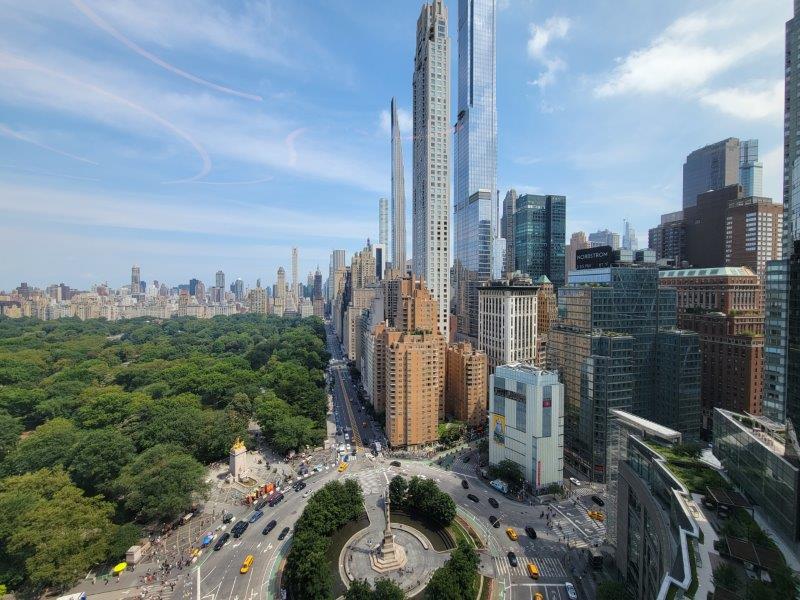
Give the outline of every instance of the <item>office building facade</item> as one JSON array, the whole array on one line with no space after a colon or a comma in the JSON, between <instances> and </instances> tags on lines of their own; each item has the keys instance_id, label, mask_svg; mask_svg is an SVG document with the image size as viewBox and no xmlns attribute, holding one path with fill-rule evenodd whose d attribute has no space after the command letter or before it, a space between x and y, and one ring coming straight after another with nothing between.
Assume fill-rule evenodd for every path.
<instances>
[{"instance_id":1,"label":"office building facade","mask_svg":"<svg viewBox=\"0 0 800 600\"><path fill-rule=\"evenodd\" d=\"M379 228L379 234L378 243L388 248L389 240L389 212L388 199L382 196L379 200L378 216Z\"/></svg>"},{"instance_id":2,"label":"office building facade","mask_svg":"<svg viewBox=\"0 0 800 600\"><path fill-rule=\"evenodd\" d=\"M544 370L529 364L512 363L498 367L490 378L489 438L489 463L495 465L505 460L510 460L520 466L527 484L535 490L563 481L564 422L563 418L564 400L564 390L557 373Z\"/></svg>"},{"instance_id":3,"label":"office building facade","mask_svg":"<svg viewBox=\"0 0 800 600\"><path fill-rule=\"evenodd\" d=\"M744 191L744 195L748 197L759 197L763 196L763 165L759 160L758 140L753 139L741 141L740 146L739 182L742 186Z\"/></svg>"},{"instance_id":4,"label":"office building facade","mask_svg":"<svg viewBox=\"0 0 800 600\"><path fill-rule=\"evenodd\" d=\"M572 234L569 243L565 247L565 274L564 281L567 280L569 272L575 270L576 266L576 251L591 247L591 243L589 241L585 232L580 231Z\"/></svg>"},{"instance_id":5,"label":"office building facade","mask_svg":"<svg viewBox=\"0 0 800 600\"><path fill-rule=\"evenodd\" d=\"M537 327L538 319L537 296L538 288L530 283L530 279L521 279L493 281L482 285L478 289L479 294L478 329L478 349L487 355L490 372L494 371L500 365L512 363L525 363L534 364L537 356Z\"/></svg>"},{"instance_id":6,"label":"office building facade","mask_svg":"<svg viewBox=\"0 0 800 600\"><path fill-rule=\"evenodd\" d=\"M589 241L596 246L609 246L614 250L619 250L621 245L619 233L613 232L607 229L603 230L599 230L589 234Z\"/></svg>"},{"instance_id":7,"label":"office building facade","mask_svg":"<svg viewBox=\"0 0 800 600\"><path fill-rule=\"evenodd\" d=\"M515 223L516 201L518 197L516 190L510 188L503 199L500 231L500 235L506 240L506 248L504 260L504 276L510 276L515 269L515 249L514 245L515 227Z\"/></svg>"},{"instance_id":8,"label":"office building facade","mask_svg":"<svg viewBox=\"0 0 800 600\"><path fill-rule=\"evenodd\" d=\"M543 275L547 276L557 288L564 285L565 259L565 242L566 198L562 196L543 196L526 194L517 198L514 216L515 238L514 244L515 260L515 269L527 275L535 280Z\"/></svg>"},{"instance_id":9,"label":"office building facade","mask_svg":"<svg viewBox=\"0 0 800 600\"><path fill-rule=\"evenodd\" d=\"M746 196L729 202L726 214L725 247L725 265L749 267L761 277L765 277L767 261L780 259L782 250L783 212L782 205L774 203L768 198Z\"/></svg>"},{"instance_id":10,"label":"office building facade","mask_svg":"<svg viewBox=\"0 0 800 600\"><path fill-rule=\"evenodd\" d=\"M683 216L683 210L662 215L660 224L656 227L649 230L648 235L648 247L655 252L657 261L662 264L681 268L686 258L686 226Z\"/></svg>"},{"instance_id":11,"label":"office building facade","mask_svg":"<svg viewBox=\"0 0 800 600\"><path fill-rule=\"evenodd\" d=\"M477 335L477 284L491 278L493 240L497 235L498 218L496 193L497 147L496 86L496 0L458 0L458 109L455 130L454 183L454 282L457 287L455 307L459 335L474 339Z\"/></svg>"},{"instance_id":12,"label":"office building facade","mask_svg":"<svg viewBox=\"0 0 800 600\"><path fill-rule=\"evenodd\" d=\"M688 155L683 166L683 209L697 205L697 197L701 194L739 183L740 149L740 141L736 138L730 138L711 144L694 151Z\"/></svg>"},{"instance_id":13,"label":"office building facade","mask_svg":"<svg viewBox=\"0 0 800 600\"><path fill-rule=\"evenodd\" d=\"M450 116L450 42L448 34L448 11L441 0L434 0L423 5L417 24L415 63L413 88L413 272L424 279L429 290L439 304L438 323L440 333L448 339L450 303Z\"/></svg>"},{"instance_id":14,"label":"office building facade","mask_svg":"<svg viewBox=\"0 0 800 600\"><path fill-rule=\"evenodd\" d=\"M789 263L788 259L767 262L765 277L764 327L763 396L762 409L764 416L776 421L783 422L786 417L786 392L788 329Z\"/></svg>"}]
</instances>

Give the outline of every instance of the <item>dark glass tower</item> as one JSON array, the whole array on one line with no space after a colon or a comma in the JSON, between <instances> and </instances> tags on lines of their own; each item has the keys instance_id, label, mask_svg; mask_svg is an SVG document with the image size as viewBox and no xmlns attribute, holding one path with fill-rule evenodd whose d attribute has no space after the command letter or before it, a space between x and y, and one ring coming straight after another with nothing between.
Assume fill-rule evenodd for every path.
<instances>
[{"instance_id":1,"label":"dark glass tower","mask_svg":"<svg viewBox=\"0 0 800 600\"><path fill-rule=\"evenodd\" d=\"M545 196L526 194L517 198L514 216L515 239L513 245L515 257L514 261L515 269L521 271L535 280L545 274L557 289L565 284L565 239L566 197L549 195Z\"/></svg>"}]
</instances>

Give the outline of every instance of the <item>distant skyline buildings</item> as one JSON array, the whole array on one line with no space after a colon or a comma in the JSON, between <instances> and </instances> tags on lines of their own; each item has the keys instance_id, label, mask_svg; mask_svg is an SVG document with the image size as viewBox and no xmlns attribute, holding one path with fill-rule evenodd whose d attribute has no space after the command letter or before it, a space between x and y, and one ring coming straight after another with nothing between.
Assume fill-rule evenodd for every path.
<instances>
[{"instance_id":1,"label":"distant skyline buildings","mask_svg":"<svg viewBox=\"0 0 800 600\"><path fill-rule=\"evenodd\" d=\"M434 0L423 5L417 24L413 84L413 223L412 227L413 253L413 272L423 278L429 290L438 303L438 327L441 334L448 340L450 304L450 199L450 40L448 34L448 11L441 0Z\"/></svg>"},{"instance_id":2,"label":"distant skyline buildings","mask_svg":"<svg viewBox=\"0 0 800 600\"><path fill-rule=\"evenodd\" d=\"M759 160L759 147L758 140L754 139L745 140L740 143L740 155L739 178L744 191L744 196L747 197L753 196L758 197L763 197L763 165Z\"/></svg>"},{"instance_id":3,"label":"distant skyline buildings","mask_svg":"<svg viewBox=\"0 0 800 600\"><path fill-rule=\"evenodd\" d=\"M388 199L382 196L379 200L379 215L378 219L379 223L379 234L378 243L388 248L389 240L389 214Z\"/></svg>"},{"instance_id":4,"label":"distant skyline buildings","mask_svg":"<svg viewBox=\"0 0 800 600\"><path fill-rule=\"evenodd\" d=\"M391 116L391 191L392 245L391 254L393 267L405 271L406 254L405 203L404 166L401 136L395 98L393 97L390 104Z\"/></svg>"}]
</instances>

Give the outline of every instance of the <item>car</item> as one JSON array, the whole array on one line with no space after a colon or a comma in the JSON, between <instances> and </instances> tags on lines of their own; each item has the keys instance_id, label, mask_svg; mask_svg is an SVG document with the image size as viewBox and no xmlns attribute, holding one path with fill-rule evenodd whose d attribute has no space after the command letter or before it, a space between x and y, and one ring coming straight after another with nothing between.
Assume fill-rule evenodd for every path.
<instances>
[{"instance_id":1,"label":"car","mask_svg":"<svg viewBox=\"0 0 800 600\"><path fill-rule=\"evenodd\" d=\"M254 555L247 555L241 566L240 571L241 574L246 574L250 569L254 561Z\"/></svg>"},{"instance_id":2,"label":"car","mask_svg":"<svg viewBox=\"0 0 800 600\"><path fill-rule=\"evenodd\" d=\"M337 429L336 434L337 435L342 435L342 431L341 429Z\"/></svg>"},{"instance_id":3,"label":"car","mask_svg":"<svg viewBox=\"0 0 800 600\"><path fill-rule=\"evenodd\" d=\"M264 514L262 510L257 510L250 516L249 520L248 518L250 524L254 523L261 518Z\"/></svg>"},{"instance_id":4,"label":"car","mask_svg":"<svg viewBox=\"0 0 800 600\"><path fill-rule=\"evenodd\" d=\"M531 526L529 525L525 527L526 534L532 539L536 539L537 535L536 530Z\"/></svg>"},{"instance_id":5,"label":"car","mask_svg":"<svg viewBox=\"0 0 800 600\"><path fill-rule=\"evenodd\" d=\"M574 477L570 477L569 480L574 486L580 486L581 484L581 483L578 479Z\"/></svg>"},{"instance_id":6,"label":"car","mask_svg":"<svg viewBox=\"0 0 800 600\"><path fill-rule=\"evenodd\" d=\"M278 492L270 498L269 503L269 507L273 507L280 503L284 498L284 494L282 492Z\"/></svg>"},{"instance_id":7,"label":"car","mask_svg":"<svg viewBox=\"0 0 800 600\"><path fill-rule=\"evenodd\" d=\"M539 578L539 572L538 568L536 564L532 562L530 562L527 566L527 570L530 577L536 580L540 579Z\"/></svg>"},{"instance_id":8,"label":"car","mask_svg":"<svg viewBox=\"0 0 800 600\"><path fill-rule=\"evenodd\" d=\"M249 521L238 521L234 526L231 531L234 538L238 538L243 535L249 525Z\"/></svg>"},{"instance_id":9,"label":"car","mask_svg":"<svg viewBox=\"0 0 800 600\"><path fill-rule=\"evenodd\" d=\"M284 540L287 536L290 531L290 527L285 527L281 532L278 537L279 540Z\"/></svg>"},{"instance_id":10,"label":"car","mask_svg":"<svg viewBox=\"0 0 800 600\"><path fill-rule=\"evenodd\" d=\"M345 433L344 437L345 441L349 441L350 437L349 434Z\"/></svg>"},{"instance_id":11,"label":"car","mask_svg":"<svg viewBox=\"0 0 800 600\"><path fill-rule=\"evenodd\" d=\"M603 522L605 520L605 516L602 512L598 511L588 511L588 513L589 517L597 521Z\"/></svg>"},{"instance_id":12,"label":"car","mask_svg":"<svg viewBox=\"0 0 800 600\"><path fill-rule=\"evenodd\" d=\"M471 457L468 455L462 459L463 464L464 463L468 463L469 462Z\"/></svg>"},{"instance_id":13,"label":"car","mask_svg":"<svg viewBox=\"0 0 800 600\"><path fill-rule=\"evenodd\" d=\"M307 485L304 481L300 481L294 485L294 492L298 492L304 489Z\"/></svg>"},{"instance_id":14,"label":"car","mask_svg":"<svg viewBox=\"0 0 800 600\"><path fill-rule=\"evenodd\" d=\"M398 461L391 461L390 464L391 466L396 467L400 467L401 465L402 464Z\"/></svg>"},{"instance_id":15,"label":"car","mask_svg":"<svg viewBox=\"0 0 800 600\"><path fill-rule=\"evenodd\" d=\"M265 535L269 534L275 527L277 524L276 520L271 520L264 528L262 531L262 534Z\"/></svg>"},{"instance_id":16,"label":"car","mask_svg":"<svg viewBox=\"0 0 800 600\"><path fill-rule=\"evenodd\" d=\"M518 537L518 535L515 529L510 527L506 529L506 533L510 540L515 541L517 541Z\"/></svg>"},{"instance_id":17,"label":"car","mask_svg":"<svg viewBox=\"0 0 800 600\"><path fill-rule=\"evenodd\" d=\"M507 556L508 560L511 567L517 567L518 565L518 561L517 557L513 551L508 551Z\"/></svg>"},{"instance_id":18,"label":"car","mask_svg":"<svg viewBox=\"0 0 800 600\"><path fill-rule=\"evenodd\" d=\"M479 498L473 494L469 494L468 493L467 498L476 503L480 502L479 501Z\"/></svg>"},{"instance_id":19,"label":"car","mask_svg":"<svg viewBox=\"0 0 800 600\"><path fill-rule=\"evenodd\" d=\"M498 519L495 515L491 515L489 518L490 523L494 526L499 520Z\"/></svg>"},{"instance_id":20,"label":"car","mask_svg":"<svg viewBox=\"0 0 800 600\"><path fill-rule=\"evenodd\" d=\"M226 524L231 522L232 521L234 516L233 513L229 512L224 512L223 515L222 522Z\"/></svg>"},{"instance_id":21,"label":"car","mask_svg":"<svg viewBox=\"0 0 800 600\"><path fill-rule=\"evenodd\" d=\"M462 479L461 484L463 489L469 489L469 487L470 487L468 482L466 479Z\"/></svg>"},{"instance_id":22,"label":"car","mask_svg":"<svg viewBox=\"0 0 800 600\"><path fill-rule=\"evenodd\" d=\"M254 506L255 510L260 510L264 508L268 503L269 499L265 497L258 501Z\"/></svg>"},{"instance_id":23,"label":"car","mask_svg":"<svg viewBox=\"0 0 800 600\"><path fill-rule=\"evenodd\" d=\"M577 600L578 597L577 592L573 584L569 582L566 582L565 585L567 595L570 600Z\"/></svg>"},{"instance_id":24,"label":"car","mask_svg":"<svg viewBox=\"0 0 800 600\"><path fill-rule=\"evenodd\" d=\"M488 500L489 504L494 508L499 508L499 504L495 498L491 497L489 497Z\"/></svg>"},{"instance_id":25,"label":"car","mask_svg":"<svg viewBox=\"0 0 800 600\"><path fill-rule=\"evenodd\" d=\"M600 497L596 495L591 495L591 500L596 504L602 507L605 503L604 502Z\"/></svg>"},{"instance_id":26,"label":"car","mask_svg":"<svg viewBox=\"0 0 800 600\"><path fill-rule=\"evenodd\" d=\"M230 537L230 535L227 531L220 536L220 537L215 544L213 550L217 551L221 550Z\"/></svg>"},{"instance_id":27,"label":"car","mask_svg":"<svg viewBox=\"0 0 800 600\"><path fill-rule=\"evenodd\" d=\"M348 468L349 464L348 462L344 462L340 463L338 468L338 472L343 472Z\"/></svg>"}]
</instances>

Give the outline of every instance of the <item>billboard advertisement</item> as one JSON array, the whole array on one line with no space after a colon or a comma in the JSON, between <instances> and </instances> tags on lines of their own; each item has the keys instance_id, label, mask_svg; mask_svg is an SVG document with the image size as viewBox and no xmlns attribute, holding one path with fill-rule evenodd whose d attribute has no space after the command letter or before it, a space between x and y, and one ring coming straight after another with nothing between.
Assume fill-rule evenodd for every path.
<instances>
[{"instance_id":1,"label":"billboard advertisement","mask_svg":"<svg viewBox=\"0 0 800 600\"><path fill-rule=\"evenodd\" d=\"M504 415L492 414L492 434L496 443L503 445L505 445L506 421Z\"/></svg>"},{"instance_id":2,"label":"billboard advertisement","mask_svg":"<svg viewBox=\"0 0 800 600\"><path fill-rule=\"evenodd\" d=\"M613 259L613 250L611 246L600 246L596 247L576 250L576 270L602 268L611 266Z\"/></svg>"}]
</instances>

